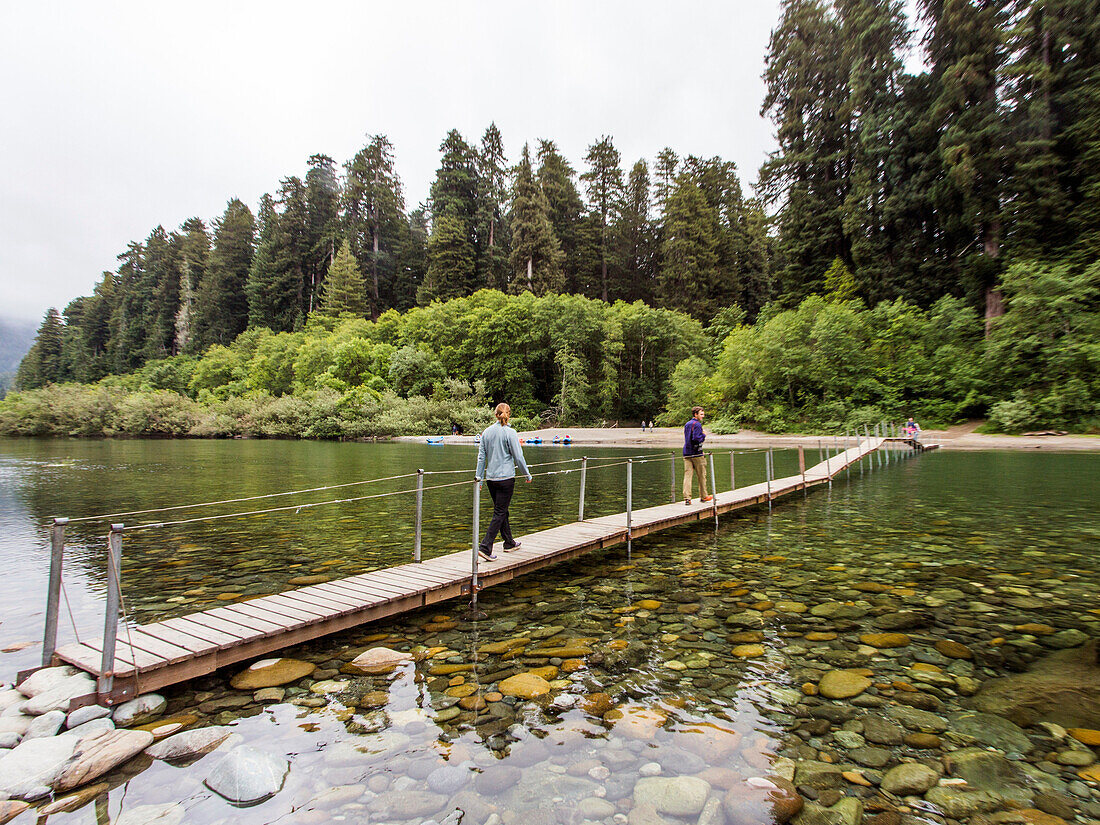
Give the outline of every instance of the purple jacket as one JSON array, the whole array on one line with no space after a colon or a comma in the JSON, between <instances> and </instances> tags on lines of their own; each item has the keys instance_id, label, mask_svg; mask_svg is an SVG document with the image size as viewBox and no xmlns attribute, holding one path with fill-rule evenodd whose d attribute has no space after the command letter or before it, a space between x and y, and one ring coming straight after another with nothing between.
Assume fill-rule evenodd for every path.
<instances>
[{"instance_id":1,"label":"purple jacket","mask_svg":"<svg viewBox=\"0 0 1100 825\"><path fill-rule=\"evenodd\" d=\"M685 441L683 451L685 457L704 455L702 447L706 436L703 431L702 426L699 420L693 417L684 426Z\"/></svg>"}]
</instances>

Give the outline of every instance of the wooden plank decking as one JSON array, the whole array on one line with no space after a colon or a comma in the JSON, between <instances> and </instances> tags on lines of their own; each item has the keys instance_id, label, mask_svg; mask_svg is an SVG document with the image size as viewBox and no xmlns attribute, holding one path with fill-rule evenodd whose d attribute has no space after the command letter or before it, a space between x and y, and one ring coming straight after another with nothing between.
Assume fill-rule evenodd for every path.
<instances>
[{"instance_id":1,"label":"wooden plank decking","mask_svg":"<svg viewBox=\"0 0 1100 825\"><path fill-rule=\"evenodd\" d=\"M193 678L223 667L366 623L468 594L471 578L471 551L467 550L415 563L410 563L330 582L305 587L118 632L113 688L109 699L115 701ZM498 543L498 562L479 562L478 574L481 588L496 585L552 564L677 525L713 518L717 514L767 503L769 494L774 499L824 482L882 446L887 439L870 439L794 476L718 493L714 502L673 503L632 511L629 538L625 512L568 524L522 536L522 548L505 554ZM102 652L101 639L59 647L54 657L100 677Z\"/></svg>"}]
</instances>

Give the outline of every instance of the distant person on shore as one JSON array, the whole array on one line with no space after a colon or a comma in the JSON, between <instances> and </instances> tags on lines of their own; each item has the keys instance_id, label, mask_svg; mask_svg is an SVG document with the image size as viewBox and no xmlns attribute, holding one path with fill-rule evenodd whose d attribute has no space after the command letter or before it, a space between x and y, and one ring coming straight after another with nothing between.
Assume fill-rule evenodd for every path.
<instances>
[{"instance_id":1,"label":"distant person on shore","mask_svg":"<svg viewBox=\"0 0 1100 825\"><path fill-rule=\"evenodd\" d=\"M488 530L479 545L479 556L488 561L495 561L498 557L492 550L498 531L503 540L505 552L520 548L521 543L514 540L509 523L509 506L514 492L516 465L526 477L527 484L532 481L532 476L525 462L518 435L508 424L511 412L509 404L499 403L495 409L496 422L483 431L480 439L475 477L479 484L484 478L494 506L493 513Z\"/></svg>"},{"instance_id":2,"label":"distant person on shore","mask_svg":"<svg viewBox=\"0 0 1100 825\"><path fill-rule=\"evenodd\" d=\"M692 416L686 423L684 427L685 440L683 449L684 467L683 493L686 505L691 505L692 480L693 474L697 474L699 478L700 496L702 502L710 501L712 497L707 494L706 464L703 452L703 443L706 437L701 425L705 415L703 407L695 406L692 411Z\"/></svg>"}]
</instances>

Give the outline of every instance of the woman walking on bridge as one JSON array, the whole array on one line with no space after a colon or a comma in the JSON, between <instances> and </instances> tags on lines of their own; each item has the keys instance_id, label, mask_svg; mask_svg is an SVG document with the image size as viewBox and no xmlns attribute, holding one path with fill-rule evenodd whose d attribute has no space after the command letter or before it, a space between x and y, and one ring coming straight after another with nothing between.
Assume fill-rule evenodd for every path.
<instances>
[{"instance_id":1,"label":"woman walking on bridge","mask_svg":"<svg viewBox=\"0 0 1100 825\"><path fill-rule=\"evenodd\" d=\"M533 479L525 462L518 435L508 424L511 412L509 404L499 403L495 409L497 423L491 425L481 433L475 477L478 483L485 479L494 506L492 519L487 532L479 545L479 555L489 562L498 558L493 552L493 544L499 531L504 543L503 550L508 551L517 549L521 543L514 540L509 523L509 507L514 491L516 465L526 477L527 484Z\"/></svg>"}]
</instances>

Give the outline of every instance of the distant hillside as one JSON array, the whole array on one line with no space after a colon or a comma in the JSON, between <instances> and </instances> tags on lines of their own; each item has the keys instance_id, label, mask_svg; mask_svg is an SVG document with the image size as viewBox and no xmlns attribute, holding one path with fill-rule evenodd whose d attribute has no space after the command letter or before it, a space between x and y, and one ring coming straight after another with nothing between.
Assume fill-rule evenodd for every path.
<instances>
[{"instance_id":1,"label":"distant hillside","mask_svg":"<svg viewBox=\"0 0 1100 825\"><path fill-rule=\"evenodd\" d=\"M33 344L38 322L32 321L0 318L0 393L10 388L12 380L21 360Z\"/></svg>"}]
</instances>

